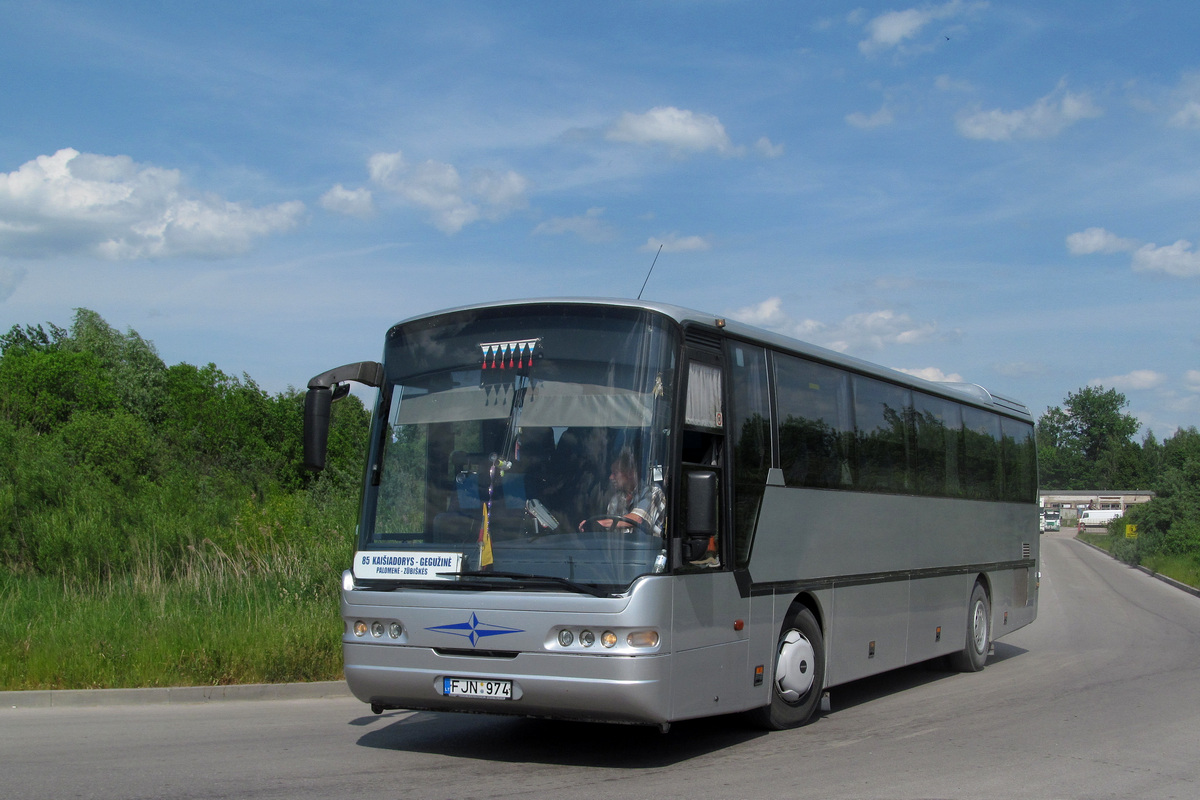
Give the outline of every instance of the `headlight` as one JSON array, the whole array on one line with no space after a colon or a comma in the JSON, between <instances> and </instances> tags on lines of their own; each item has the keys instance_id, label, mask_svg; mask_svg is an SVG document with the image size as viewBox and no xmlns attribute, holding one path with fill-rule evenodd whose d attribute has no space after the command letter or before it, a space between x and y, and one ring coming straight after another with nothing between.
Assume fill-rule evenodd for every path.
<instances>
[{"instance_id":1,"label":"headlight","mask_svg":"<svg viewBox=\"0 0 1200 800\"><path fill-rule=\"evenodd\" d=\"M652 648L657 646L659 642L659 637L657 632L653 630L631 632L627 637L627 642L631 647L640 648Z\"/></svg>"},{"instance_id":2,"label":"headlight","mask_svg":"<svg viewBox=\"0 0 1200 800\"><path fill-rule=\"evenodd\" d=\"M656 629L632 629L617 627L598 633L592 628L573 628L556 626L548 631L544 643L545 649L553 651L568 651L580 654L590 650L593 655L645 655L661 646L661 637ZM602 653L596 653L594 649L598 644L601 648Z\"/></svg>"},{"instance_id":3,"label":"headlight","mask_svg":"<svg viewBox=\"0 0 1200 800\"><path fill-rule=\"evenodd\" d=\"M366 622L359 620L354 622L353 629L354 635L358 637L363 637L367 632L368 628Z\"/></svg>"}]
</instances>

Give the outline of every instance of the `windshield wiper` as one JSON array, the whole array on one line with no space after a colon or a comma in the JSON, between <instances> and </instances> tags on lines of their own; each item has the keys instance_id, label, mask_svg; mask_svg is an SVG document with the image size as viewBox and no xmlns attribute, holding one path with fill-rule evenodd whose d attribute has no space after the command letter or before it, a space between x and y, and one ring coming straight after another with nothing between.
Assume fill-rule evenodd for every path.
<instances>
[{"instance_id":1,"label":"windshield wiper","mask_svg":"<svg viewBox=\"0 0 1200 800\"><path fill-rule=\"evenodd\" d=\"M536 584L560 586L579 593L583 593L598 597L606 597L610 594L594 585L579 583L560 577L518 573L487 571L481 570L448 572L437 573L440 575L468 578L501 578L516 581L530 582Z\"/></svg>"}]
</instances>

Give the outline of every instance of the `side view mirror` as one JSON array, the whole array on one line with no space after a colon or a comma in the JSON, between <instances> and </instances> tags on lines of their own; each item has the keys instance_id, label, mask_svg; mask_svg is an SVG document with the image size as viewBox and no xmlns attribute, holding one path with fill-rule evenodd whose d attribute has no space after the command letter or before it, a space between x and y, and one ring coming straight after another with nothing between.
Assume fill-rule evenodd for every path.
<instances>
[{"instance_id":1,"label":"side view mirror","mask_svg":"<svg viewBox=\"0 0 1200 800\"><path fill-rule=\"evenodd\" d=\"M718 507L719 487L718 473L714 470L705 469L685 472L685 494L682 547L681 557L685 562L703 558L711 538L718 535L719 505Z\"/></svg>"},{"instance_id":2,"label":"side view mirror","mask_svg":"<svg viewBox=\"0 0 1200 800\"><path fill-rule=\"evenodd\" d=\"M381 387L383 379L383 366L377 362L359 362L332 369L309 380L304 409L304 466L316 472L324 468L326 461L331 406L333 402L346 396L350 389L348 381L359 382L372 387Z\"/></svg>"}]
</instances>

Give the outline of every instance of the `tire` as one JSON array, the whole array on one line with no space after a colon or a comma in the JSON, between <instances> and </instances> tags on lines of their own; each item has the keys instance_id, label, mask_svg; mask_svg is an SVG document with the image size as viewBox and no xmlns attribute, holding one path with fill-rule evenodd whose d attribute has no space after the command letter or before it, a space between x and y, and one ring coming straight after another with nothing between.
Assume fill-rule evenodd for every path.
<instances>
[{"instance_id":1,"label":"tire","mask_svg":"<svg viewBox=\"0 0 1200 800\"><path fill-rule=\"evenodd\" d=\"M804 607L793 607L780 632L772 674L771 699L769 704L752 712L752 717L757 724L771 730L782 730L802 726L813 719L823 693L825 672L825 656L822 631L812 612Z\"/></svg>"},{"instance_id":2,"label":"tire","mask_svg":"<svg viewBox=\"0 0 1200 800\"><path fill-rule=\"evenodd\" d=\"M990 601L983 585L977 582L974 586L968 607L966 636L963 650L950 656L949 661L951 668L961 672L978 672L985 666L991 642L990 632L991 616Z\"/></svg>"}]
</instances>

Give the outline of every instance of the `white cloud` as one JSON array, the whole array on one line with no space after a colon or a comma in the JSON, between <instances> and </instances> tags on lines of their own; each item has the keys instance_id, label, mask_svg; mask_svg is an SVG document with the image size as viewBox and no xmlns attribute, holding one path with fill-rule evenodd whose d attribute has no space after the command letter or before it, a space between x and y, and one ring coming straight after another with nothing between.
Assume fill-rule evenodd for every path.
<instances>
[{"instance_id":1,"label":"white cloud","mask_svg":"<svg viewBox=\"0 0 1200 800\"><path fill-rule=\"evenodd\" d=\"M755 144L755 150L764 157L774 159L782 156L784 152L784 146L781 144L774 144L766 137L760 137Z\"/></svg>"},{"instance_id":2,"label":"white cloud","mask_svg":"<svg viewBox=\"0 0 1200 800\"><path fill-rule=\"evenodd\" d=\"M1054 91L1038 100L1029 107L1012 111L995 110L966 113L960 116L956 125L962 135L971 139L997 141L1007 141L1015 139L1040 139L1053 137L1080 120L1098 117L1103 114L1103 110L1094 104L1087 93L1074 93L1067 91L1061 83Z\"/></svg>"},{"instance_id":3,"label":"white cloud","mask_svg":"<svg viewBox=\"0 0 1200 800\"><path fill-rule=\"evenodd\" d=\"M663 238L650 237L645 245L638 249L642 251L657 252L662 247L663 252L671 253L675 252L704 251L711 249L711 243L703 237L695 235L681 237L676 233L672 233Z\"/></svg>"},{"instance_id":4,"label":"white cloud","mask_svg":"<svg viewBox=\"0 0 1200 800\"><path fill-rule=\"evenodd\" d=\"M841 352L877 351L888 345L909 345L957 338L958 332L945 333L940 331L936 322L915 323L908 315L886 310L854 314L837 323L829 324L812 319L796 320L783 310L780 298L772 297L758 304L733 311L727 316L744 322L773 330Z\"/></svg>"},{"instance_id":5,"label":"white cloud","mask_svg":"<svg viewBox=\"0 0 1200 800\"><path fill-rule=\"evenodd\" d=\"M1150 370L1135 370L1127 374L1089 381L1091 386L1101 386L1123 390L1143 390L1156 388L1162 385L1166 380L1166 375Z\"/></svg>"},{"instance_id":6,"label":"white cloud","mask_svg":"<svg viewBox=\"0 0 1200 800\"><path fill-rule=\"evenodd\" d=\"M485 215L490 219L497 219L510 213L528 207L527 197L529 182L525 177L514 171L498 172L486 169L473 170L470 185L470 192L482 200Z\"/></svg>"},{"instance_id":7,"label":"white cloud","mask_svg":"<svg viewBox=\"0 0 1200 800\"><path fill-rule=\"evenodd\" d=\"M1162 272L1177 277L1200 277L1200 253L1192 249L1192 243L1182 239L1169 246L1158 247L1152 243L1144 245L1135 251L1133 257L1133 270L1143 272Z\"/></svg>"},{"instance_id":8,"label":"white cloud","mask_svg":"<svg viewBox=\"0 0 1200 800\"><path fill-rule=\"evenodd\" d=\"M850 125L862 129L871 129L891 124L894 120L892 113L886 107L882 107L873 114L868 115L861 112L855 112L846 116L845 119Z\"/></svg>"},{"instance_id":9,"label":"white cloud","mask_svg":"<svg viewBox=\"0 0 1200 800\"><path fill-rule=\"evenodd\" d=\"M179 171L136 163L130 157L89 154L66 148L26 163L12 173L0 173L0 244L11 254L37 258L68 252L87 252L109 259L162 258L185 255L209 257L231 255L248 250L257 238L293 228L304 215L305 204L295 201L256 208L187 189Z\"/></svg>"},{"instance_id":10,"label":"white cloud","mask_svg":"<svg viewBox=\"0 0 1200 800\"><path fill-rule=\"evenodd\" d=\"M730 317L747 324L775 330L779 330L791 324L790 317L782 311L782 299L778 297L771 297L756 305L742 308L730 313Z\"/></svg>"},{"instance_id":11,"label":"white cloud","mask_svg":"<svg viewBox=\"0 0 1200 800\"><path fill-rule=\"evenodd\" d=\"M950 382L961 383L965 381L962 376L956 373L945 374L940 368L934 367L928 367L919 369L912 369L898 368L898 371L927 380L935 382Z\"/></svg>"},{"instance_id":12,"label":"white cloud","mask_svg":"<svg viewBox=\"0 0 1200 800\"><path fill-rule=\"evenodd\" d=\"M364 218L372 216L375 210L371 190L360 188L352 190L345 189L341 184L336 184L321 197L320 201L323 208L333 212Z\"/></svg>"},{"instance_id":13,"label":"white cloud","mask_svg":"<svg viewBox=\"0 0 1200 800\"><path fill-rule=\"evenodd\" d=\"M1138 243L1134 240L1122 238L1102 228L1092 227L1084 231L1071 234L1066 239L1068 250L1072 255L1084 255L1098 253L1132 252L1138 247Z\"/></svg>"},{"instance_id":14,"label":"white cloud","mask_svg":"<svg viewBox=\"0 0 1200 800\"><path fill-rule=\"evenodd\" d=\"M1065 241L1071 255L1085 255L1098 253L1132 252L1132 269L1138 272L1159 272L1182 278L1200 277L1200 251L1194 250L1191 241L1181 239L1170 245L1160 247L1152 243L1142 244L1136 240L1120 237L1102 228L1093 227L1081 232L1070 234Z\"/></svg>"},{"instance_id":15,"label":"white cloud","mask_svg":"<svg viewBox=\"0 0 1200 800\"><path fill-rule=\"evenodd\" d=\"M401 151L393 153L378 153L370 156L367 163L370 180L383 188L398 191L402 185L401 176L407 166Z\"/></svg>"},{"instance_id":16,"label":"white cloud","mask_svg":"<svg viewBox=\"0 0 1200 800\"><path fill-rule=\"evenodd\" d=\"M456 168L451 164L429 160L410 167L400 152L375 154L368 159L368 174L374 184L427 211L433 225L446 234L456 233L464 227L481 219L497 220L516 210L527 207L528 180L515 171L497 172L482 169L474 171L470 181L465 184Z\"/></svg>"},{"instance_id":17,"label":"white cloud","mask_svg":"<svg viewBox=\"0 0 1200 800\"><path fill-rule=\"evenodd\" d=\"M1200 101L1194 100L1188 100L1170 117L1169 122L1172 126L1187 128L1200 128Z\"/></svg>"},{"instance_id":18,"label":"white cloud","mask_svg":"<svg viewBox=\"0 0 1200 800\"><path fill-rule=\"evenodd\" d=\"M905 42L916 38L927 25L937 20L951 18L972 9L986 7L986 3L965 4L959 0L953 1L940 5L886 12L872 18L865 24L868 38L859 42L858 47L863 54L869 55L879 51L900 47ZM850 22L855 24L856 18L851 16Z\"/></svg>"},{"instance_id":19,"label":"white cloud","mask_svg":"<svg viewBox=\"0 0 1200 800\"><path fill-rule=\"evenodd\" d=\"M1200 393L1200 370L1188 370L1185 374L1184 379L1186 388L1189 392Z\"/></svg>"},{"instance_id":20,"label":"white cloud","mask_svg":"<svg viewBox=\"0 0 1200 800\"><path fill-rule=\"evenodd\" d=\"M538 224L532 232L536 235L557 235L572 233L589 242L597 242L610 241L615 238L615 231L602 219L605 209L596 207L588 209L583 215L571 217L556 217Z\"/></svg>"},{"instance_id":21,"label":"white cloud","mask_svg":"<svg viewBox=\"0 0 1200 800\"><path fill-rule=\"evenodd\" d=\"M719 119L714 116L671 107L656 107L642 114L624 113L606 133L608 140L644 145L663 145L676 155L714 150L723 155L742 155L745 149L734 146Z\"/></svg>"}]
</instances>

